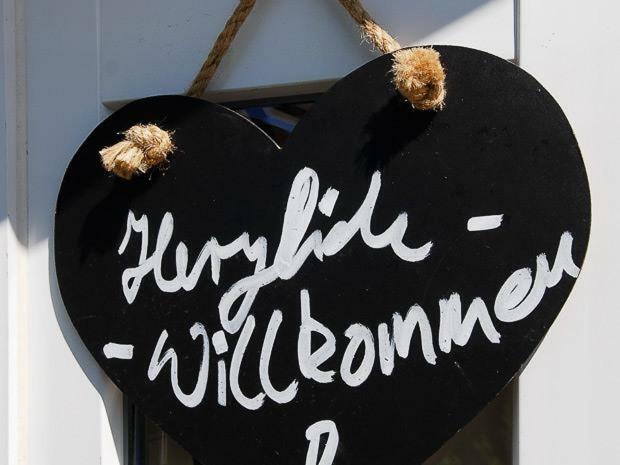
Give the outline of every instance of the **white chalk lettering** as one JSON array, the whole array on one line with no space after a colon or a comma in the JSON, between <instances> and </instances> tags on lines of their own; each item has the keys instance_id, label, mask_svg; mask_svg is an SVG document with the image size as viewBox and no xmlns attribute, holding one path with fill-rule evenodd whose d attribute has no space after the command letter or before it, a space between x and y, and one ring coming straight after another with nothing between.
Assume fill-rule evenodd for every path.
<instances>
[{"instance_id":1,"label":"white chalk lettering","mask_svg":"<svg viewBox=\"0 0 620 465\"><path fill-rule=\"evenodd\" d=\"M366 327L360 324L353 324L345 331L345 336L350 339L341 362L340 375L344 382L348 385L354 387L358 386L364 382L369 376L372 370L374 362L375 354L374 344L372 332ZM356 353L363 343L364 355L358 368L354 372L352 369L353 360Z\"/></svg>"},{"instance_id":2,"label":"white chalk lettering","mask_svg":"<svg viewBox=\"0 0 620 465\"><path fill-rule=\"evenodd\" d=\"M305 465L330 465L333 463L339 442L339 434L335 423L330 420L323 420L315 423L308 427L306 431L306 438L309 442L308 450L306 456ZM326 433L328 436L320 461L318 457L320 441L320 437Z\"/></svg>"},{"instance_id":3,"label":"white chalk lettering","mask_svg":"<svg viewBox=\"0 0 620 465\"><path fill-rule=\"evenodd\" d=\"M336 220L327 231L309 229L316 211L329 219L337 213L337 201L343 194L331 186L320 196L319 175L308 167L297 172L289 191L278 244L271 264L267 263L268 240L261 235L252 241L246 231L228 243L220 244L214 236L205 241L190 267L189 247L181 240L176 244L173 270L162 270L165 255L171 246L174 229L174 217L169 211L163 215L152 250L149 250L149 220L145 214L137 218L133 211L128 212L125 232L118 250L119 255L127 254L132 235L139 236L140 246L136 266L124 268L120 279L126 302L132 304L138 297L140 286L149 275L162 292L171 293L193 290L198 284L204 268L210 262L210 282L219 286L222 263L242 254L253 267L253 272L234 281L216 303L220 326L210 341L203 323L194 323L189 330L192 340L201 339L201 359L194 389L187 394L179 384L179 357L168 341L168 333L164 328L156 342L147 371L148 379L154 383L163 369L169 367L171 388L178 401L190 408L198 406L206 397L211 344L215 352L213 394L219 406L226 407L232 399L246 410L259 410L267 401L280 405L299 401L300 383L308 380L323 384L339 382L355 388L369 380L374 371L390 377L394 371L397 356L405 363L437 364L438 355L445 358L467 346L473 336L477 344L500 344L503 324L517 322L529 316L542 302L548 289L555 287L566 276L576 278L580 271L572 257L573 237L569 231L561 234L552 267L543 252L535 258L535 268L522 267L511 273L497 291L491 313L483 297L474 297L464 311L460 293L453 291L446 293L431 306L424 300L425 310L413 298L396 309L377 309L377 314L389 311L389 320L357 322L331 329L326 325L325 310L312 313L309 289L299 288L299 311L281 307L251 310L260 289L277 281L293 279L312 255L321 263L339 253L355 238L371 249L389 248L397 259L411 263L423 261L430 253L434 243L426 241L419 247L406 246L403 240L409 224L407 212L398 213L391 223L374 226L378 233L372 231L371 226L381 187L381 173L375 172L371 177L365 197L349 220ZM330 465L334 459L338 442L337 426L329 419L312 424L305 433L309 442L306 465ZM103 355L116 363L133 358L133 344L106 343L103 348ZM503 214L469 218L468 231L487 231L501 226ZM277 373L280 351L297 359L299 372ZM257 330L255 315L271 313L264 336ZM242 371L244 383L248 376L257 376L251 393L239 386ZM283 331L295 330L297 350L282 345L291 339ZM247 352L252 339L252 347L260 347L257 370L250 366L257 359ZM319 458L319 439L328 434L325 450ZM363 318L372 319L372 314L364 311ZM473 295L487 296L486 289Z\"/></svg>"},{"instance_id":4,"label":"white chalk lettering","mask_svg":"<svg viewBox=\"0 0 620 465\"><path fill-rule=\"evenodd\" d=\"M209 354L209 340L205 329L203 325L199 323L195 323L190 329L190 335L194 341L199 336L203 339L202 350L202 361L198 373L198 377L195 388L190 394L186 394L181 390L178 380L178 358L176 352L173 348L169 348L162 356L162 351L168 337L167 331L163 330L159 338L157 343L149 365L147 374L150 381L154 381L168 361L170 364L170 379L174 394L183 405L192 408L200 404L205 394L207 385L208 376Z\"/></svg>"},{"instance_id":5,"label":"white chalk lettering","mask_svg":"<svg viewBox=\"0 0 620 465\"><path fill-rule=\"evenodd\" d=\"M479 322L480 326L488 340L493 343L500 343L500 335L496 329L492 321L484 301L480 298L473 299L464 318L462 318L461 301L460 297L458 293L454 293L447 299L443 299L439 300L440 314L439 341L439 346L442 351L450 354L452 342L460 346L465 346L469 340L474 329L476 322Z\"/></svg>"},{"instance_id":6,"label":"white chalk lettering","mask_svg":"<svg viewBox=\"0 0 620 465\"><path fill-rule=\"evenodd\" d=\"M249 315L241 332L232 357L230 372L230 389L236 401L242 406L249 410L257 410L263 405L265 393L261 392L251 398L247 397L242 391L239 385L239 375L244 354L252 334L255 327L255 321L253 316Z\"/></svg>"},{"instance_id":7,"label":"white chalk lettering","mask_svg":"<svg viewBox=\"0 0 620 465\"><path fill-rule=\"evenodd\" d=\"M558 284L564 272L575 279L581 270L574 264L572 257L572 245L573 239L571 233L565 232L561 237L553 267L549 271L549 265L545 254L540 254L536 259L536 273L532 285L531 269L525 268L515 271L506 281L497 294L494 308L496 317L501 321L509 323L521 320L526 317L536 308L543 298L546 289L551 288Z\"/></svg>"},{"instance_id":8,"label":"white chalk lettering","mask_svg":"<svg viewBox=\"0 0 620 465\"><path fill-rule=\"evenodd\" d=\"M273 313L268 326L262 348L260 357L259 372L262 387L269 398L278 403L283 404L291 401L296 396L298 383L297 380L292 381L284 391L279 391L273 387L269 375L269 365L276 335L279 327L282 321L282 312L276 309Z\"/></svg>"},{"instance_id":9,"label":"white chalk lettering","mask_svg":"<svg viewBox=\"0 0 620 465\"><path fill-rule=\"evenodd\" d=\"M176 249L176 275L171 279L164 278L161 268L163 255L168 247L174 230L174 221L171 213L166 212L160 225L154 252L148 257L148 219L145 214L137 220L131 210L128 216L126 232L118 252L125 253L132 231L141 234L141 245L138 266L127 268L123 273L122 282L125 298L130 305L136 299L142 280L151 272L158 287L163 292L175 293L182 289L188 291L195 287L207 260L211 258L211 278L214 284L218 285L221 262L243 252L248 260L255 263L254 273L237 281L223 295L218 306L222 326L226 331L233 334L239 331L249 312L259 289L279 279L287 280L293 278L311 254L322 261L325 256L333 256L345 247L358 232L367 246L374 249L390 247L398 258L410 262L422 261L429 255L433 243L429 241L417 248L411 248L403 244L403 238L408 226L408 213L401 213L385 231L377 235L371 231L372 216L381 186L381 175L378 171L373 174L367 194L359 209L349 221L337 221L323 239L323 233L316 229L304 240L308 228L317 206L319 190L319 177L311 168L303 168L295 177L289 195L283 221L281 236L273 264L266 267L267 240L261 235L251 244L247 233L243 233L229 244L220 245L215 237L206 242L189 273L187 272L188 262L188 249L184 242L179 242ZM321 209L330 217L339 192L331 188L327 191ZM243 296L238 309L231 315L232 306Z\"/></svg>"},{"instance_id":10,"label":"white chalk lettering","mask_svg":"<svg viewBox=\"0 0 620 465\"><path fill-rule=\"evenodd\" d=\"M298 357L300 370L304 377L322 383L328 383L332 382L335 371L331 370L322 370L318 368L335 353L336 347L336 340L334 335L329 329L319 322L311 317L309 295L307 290L300 291L301 305L301 322L298 340ZM321 346L315 351L312 351L311 346L312 333L319 333L325 340Z\"/></svg>"}]
</instances>

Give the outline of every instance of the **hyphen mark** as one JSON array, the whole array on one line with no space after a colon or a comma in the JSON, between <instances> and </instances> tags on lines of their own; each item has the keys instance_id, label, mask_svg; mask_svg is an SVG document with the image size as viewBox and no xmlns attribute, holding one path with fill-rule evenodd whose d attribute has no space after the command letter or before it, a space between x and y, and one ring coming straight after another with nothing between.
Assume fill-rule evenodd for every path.
<instances>
[{"instance_id":1,"label":"hyphen mark","mask_svg":"<svg viewBox=\"0 0 620 465\"><path fill-rule=\"evenodd\" d=\"M104 355L109 359L116 359L129 360L133 358L133 352L134 346L129 344L107 343L103 348Z\"/></svg>"},{"instance_id":2,"label":"hyphen mark","mask_svg":"<svg viewBox=\"0 0 620 465\"><path fill-rule=\"evenodd\" d=\"M501 224L503 219L503 213L498 215L492 215L471 217L467 223L467 227L468 231L482 231L494 229L498 228Z\"/></svg>"}]
</instances>

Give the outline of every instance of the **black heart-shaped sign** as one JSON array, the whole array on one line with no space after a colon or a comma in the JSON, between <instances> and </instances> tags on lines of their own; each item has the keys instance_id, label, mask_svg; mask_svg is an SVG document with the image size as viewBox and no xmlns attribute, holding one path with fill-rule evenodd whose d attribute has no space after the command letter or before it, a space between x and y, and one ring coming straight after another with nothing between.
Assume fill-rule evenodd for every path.
<instances>
[{"instance_id":1,"label":"black heart-shaped sign","mask_svg":"<svg viewBox=\"0 0 620 465\"><path fill-rule=\"evenodd\" d=\"M227 464L419 464L482 409L524 367L565 303L583 262L589 234L590 204L587 178L576 140L561 109L537 81L514 65L486 53L458 47L437 47L447 72L446 108L437 113L414 111L390 84L391 55L380 57L339 81L317 101L281 149L250 121L221 106L182 96L152 97L133 102L102 122L82 145L67 169L58 198L55 229L55 266L65 307L87 348L119 388L198 460L210 465ZM176 150L168 169L126 181L110 175L101 168L98 151L121 140L119 133L138 123L154 123L173 132Z\"/></svg>"}]
</instances>

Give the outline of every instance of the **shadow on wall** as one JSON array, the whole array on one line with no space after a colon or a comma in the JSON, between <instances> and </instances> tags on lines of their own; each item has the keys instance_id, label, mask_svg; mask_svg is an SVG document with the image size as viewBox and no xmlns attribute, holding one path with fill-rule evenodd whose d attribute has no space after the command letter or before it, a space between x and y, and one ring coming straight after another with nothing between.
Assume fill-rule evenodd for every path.
<instances>
[{"instance_id":1,"label":"shadow on wall","mask_svg":"<svg viewBox=\"0 0 620 465\"><path fill-rule=\"evenodd\" d=\"M105 374L82 342L80 337L72 323L62 301L57 280L54 253L54 239L52 233L48 242L49 264L49 282L53 308L60 329L72 353L80 366L101 397L104 405L119 463L124 463L124 452L125 437L123 429L118 427L123 424L124 411L123 396L121 392Z\"/></svg>"}]
</instances>

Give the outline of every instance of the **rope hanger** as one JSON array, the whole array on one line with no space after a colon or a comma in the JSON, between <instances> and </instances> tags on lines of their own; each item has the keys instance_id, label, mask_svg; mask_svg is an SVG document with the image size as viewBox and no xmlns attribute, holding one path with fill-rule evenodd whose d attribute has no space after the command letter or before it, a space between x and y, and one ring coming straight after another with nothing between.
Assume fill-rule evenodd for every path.
<instances>
[{"instance_id":1,"label":"rope hanger","mask_svg":"<svg viewBox=\"0 0 620 465\"><path fill-rule=\"evenodd\" d=\"M218 36L209 54L191 84L186 94L191 97L199 98L203 96L221 61L241 27L251 12L255 4L256 0L241 0L227 21L222 31Z\"/></svg>"},{"instance_id":2,"label":"rope hanger","mask_svg":"<svg viewBox=\"0 0 620 465\"><path fill-rule=\"evenodd\" d=\"M385 54L394 52L392 71L393 84L399 91L417 110L438 110L442 108L445 97L445 73L440 61L440 54L432 48L423 48L419 47L401 50L401 46L394 38L378 25L361 4L359 0L339 0L344 7L361 29L364 36L377 48Z\"/></svg>"},{"instance_id":3,"label":"rope hanger","mask_svg":"<svg viewBox=\"0 0 620 465\"><path fill-rule=\"evenodd\" d=\"M438 110L442 108L445 96L445 73L441 64L439 53L431 48L413 48L401 50L401 46L394 38L378 25L358 0L338 0L360 28L364 37L383 53L393 53L392 81L397 90L418 110ZM125 140L100 151L103 167L121 178L130 179L137 174L144 173L153 167L164 165L174 149L171 134L155 125L135 125L124 133ZM202 97L225 55L241 27L255 6L256 0L240 0L215 42L210 52L188 89L186 95L198 98Z\"/></svg>"},{"instance_id":4,"label":"rope hanger","mask_svg":"<svg viewBox=\"0 0 620 465\"><path fill-rule=\"evenodd\" d=\"M416 48L395 52L402 48L394 38L378 25L361 4L359 0L338 0L343 6L360 28L365 38L383 53L389 53L396 52L392 71L394 84L404 97L408 99L415 108L422 110L436 110L441 108L445 95L445 74L440 62L438 52L428 48ZM227 22L224 28L217 38L207 58L188 89L187 96L200 97L204 94L220 63L242 25L251 12L257 0L241 0Z\"/></svg>"}]
</instances>

